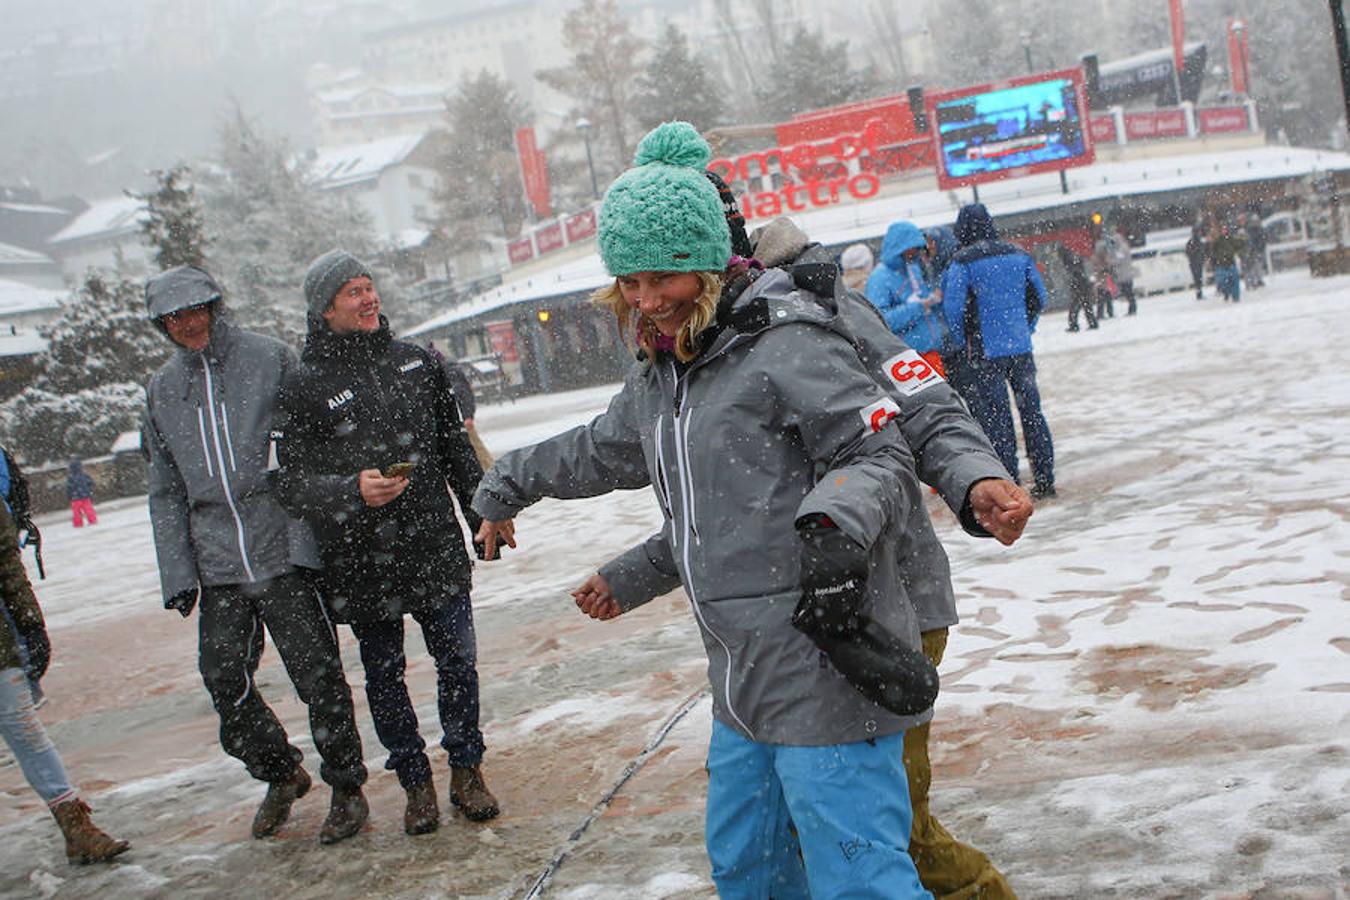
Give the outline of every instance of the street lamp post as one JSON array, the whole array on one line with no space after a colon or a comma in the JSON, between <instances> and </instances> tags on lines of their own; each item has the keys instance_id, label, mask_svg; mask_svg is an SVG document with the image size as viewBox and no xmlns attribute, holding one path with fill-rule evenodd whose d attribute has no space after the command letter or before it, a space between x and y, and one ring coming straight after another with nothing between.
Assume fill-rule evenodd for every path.
<instances>
[{"instance_id":1,"label":"street lamp post","mask_svg":"<svg viewBox=\"0 0 1350 900\"><path fill-rule=\"evenodd\" d=\"M1028 74L1034 74L1034 68L1030 44L1030 34L1024 31L1019 35L1024 53Z\"/></svg>"},{"instance_id":2,"label":"street lamp post","mask_svg":"<svg viewBox=\"0 0 1350 900\"><path fill-rule=\"evenodd\" d=\"M1347 24L1343 0L1329 0L1333 24L1333 32L1337 49L1346 119L1346 127L1350 130L1350 40L1347 36Z\"/></svg>"},{"instance_id":3,"label":"street lamp post","mask_svg":"<svg viewBox=\"0 0 1350 900\"><path fill-rule=\"evenodd\" d=\"M598 185L594 165L590 137L592 123L584 117L576 120L575 126L582 138L585 146L587 162L591 183L593 199L599 200Z\"/></svg>"}]
</instances>

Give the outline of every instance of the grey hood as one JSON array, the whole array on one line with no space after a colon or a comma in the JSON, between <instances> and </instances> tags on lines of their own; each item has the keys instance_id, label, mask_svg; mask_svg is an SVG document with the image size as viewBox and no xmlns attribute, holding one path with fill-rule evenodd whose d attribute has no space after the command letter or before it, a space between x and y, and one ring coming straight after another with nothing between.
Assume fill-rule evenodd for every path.
<instances>
[{"instance_id":1,"label":"grey hood","mask_svg":"<svg viewBox=\"0 0 1350 900\"><path fill-rule=\"evenodd\" d=\"M219 303L223 297L222 289L209 273L196 266L179 266L163 272L147 280L144 293L148 317L163 331L162 316L195 306L211 303Z\"/></svg>"}]
</instances>

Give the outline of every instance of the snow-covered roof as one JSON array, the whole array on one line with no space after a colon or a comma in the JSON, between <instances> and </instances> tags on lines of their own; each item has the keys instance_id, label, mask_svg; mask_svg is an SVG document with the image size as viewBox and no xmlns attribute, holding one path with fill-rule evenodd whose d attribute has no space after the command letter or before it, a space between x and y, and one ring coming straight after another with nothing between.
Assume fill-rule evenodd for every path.
<instances>
[{"instance_id":1,"label":"snow-covered roof","mask_svg":"<svg viewBox=\"0 0 1350 900\"><path fill-rule=\"evenodd\" d=\"M48 244L58 244L105 236L119 235L135 231L148 214L143 201L123 195L94 201L89 208L48 239Z\"/></svg>"},{"instance_id":2,"label":"snow-covered roof","mask_svg":"<svg viewBox=\"0 0 1350 900\"><path fill-rule=\"evenodd\" d=\"M996 217L1119 197L1300 176L1316 171L1350 170L1350 154L1280 146L1268 146L1249 149L1099 163L1066 171L1070 192L1063 195L1057 172L981 185L980 198ZM960 205L970 201L970 192L933 189L885 196L870 201L836 205L792 217L815 240L828 246L881 237L893 221L908 220L921 228L953 222ZM593 290L609 280L598 253L590 254L502 285L403 333L411 337L521 302ZM747 225L752 229L766 222L754 218Z\"/></svg>"},{"instance_id":3,"label":"snow-covered roof","mask_svg":"<svg viewBox=\"0 0 1350 900\"><path fill-rule=\"evenodd\" d=\"M31 286L20 282L0 278L0 316L59 309L59 300L64 292Z\"/></svg>"},{"instance_id":4,"label":"snow-covered roof","mask_svg":"<svg viewBox=\"0 0 1350 900\"><path fill-rule=\"evenodd\" d=\"M59 207L40 204L30 204L10 202L0 202L0 209L17 212L62 215L69 215L69 211Z\"/></svg>"},{"instance_id":5,"label":"snow-covered roof","mask_svg":"<svg viewBox=\"0 0 1350 900\"><path fill-rule=\"evenodd\" d=\"M400 250L416 248L421 246L426 240L430 232L424 229L409 228L398 231L391 236L394 248Z\"/></svg>"},{"instance_id":6,"label":"snow-covered roof","mask_svg":"<svg viewBox=\"0 0 1350 900\"><path fill-rule=\"evenodd\" d=\"M312 159L308 161L310 183L321 189L332 189L360 183L378 177L384 170L401 163L412 153L425 137L425 133L385 138L365 143L318 149Z\"/></svg>"},{"instance_id":7,"label":"snow-covered roof","mask_svg":"<svg viewBox=\"0 0 1350 900\"><path fill-rule=\"evenodd\" d=\"M317 98L324 103L343 103L350 102L364 95L374 93L382 93L398 98L420 98L431 97L440 100L447 92L446 86L436 83L420 83L382 84L324 90L317 93Z\"/></svg>"},{"instance_id":8,"label":"snow-covered roof","mask_svg":"<svg viewBox=\"0 0 1350 900\"><path fill-rule=\"evenodd\" d=\"M47 348L47 342L35 332L27 331L16 335L0 332L0 357L31 356L44 352Z\"/></svg>"},{"instance_id":9,"label":"snow-covered roof","mask_svg":"<svg viewBox=\"0 0 1350 900\"><path fill-rule=\"evenodd\" d=\"M139 452L141 449L141 432L137 430L121 432L115 440L110 448L110 453L115 454L126 452Z\"/></svg>"},{"instance_id":10,"label":"snow-covered roof","mask_svg":"<svg viewBox=\"0 0 1350 900\"><path fill-rule=\"evenodd\" d=\"M33 265L52 264L53 260L48 256L39 252L9 244L0 242L0 266L9 265Z\"/></svg>"},{"instance_id":11,"label":"snow-covered roof","mask_svg":"<svg viewBox=\"0 0 1350 900\"><path fill-rule=\"evenodd\" d=\"M1134 69L1151 63L1170 62L1173 57L1173 48L1169 46L1147 51L1099 65L1098 71L1101 76ZM1186 42L1184 46L1184 53L1189 54L1203 46L1203 42Z\"/></svg>"}]
</instances>

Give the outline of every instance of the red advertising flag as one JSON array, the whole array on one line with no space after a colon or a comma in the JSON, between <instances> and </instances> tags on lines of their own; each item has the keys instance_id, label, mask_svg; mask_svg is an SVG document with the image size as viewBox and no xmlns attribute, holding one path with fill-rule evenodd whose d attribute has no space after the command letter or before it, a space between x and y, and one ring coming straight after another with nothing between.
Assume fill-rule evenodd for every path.
<instances>
[{"instance_id":1,"label":"red advertising flag","mask_svg":"<svg viewBox=\"0 0 1350 900\"><path fill-rule=\"evenodd\" d=\"M1176 85L1180 87L1180 80L1184 71L1184 49L1185 31L1183 7L1182 0L1169 0L1169 7L1174 69L1177 80ZM1179 103L1181 98L1177 97Z\"/></svg>"},{"instance_id":2,"label":"red advertising flag","mask_svg":"<svg viewBox=\"0 0 1350 900\"><path fill-rule=\"evenodd\" d=\"M1248 40L1246 23L1241 19L1229 21L1228 34L1229 66L1232 89L1236 94L1245 95L1250 92L1249 80L1250 76L1248 61Z\"/></svg>"},{"instance_id":3,"label":"red advertising flag","mask_svg":"<svg viewBox=\"0 0 1350 900\"><path fill-rule=\"evenodd\" d=\"M552 216L550 198L550 188L546 157L544 153L538 149L534 130L531 126L516 129L515 140L522 181L524 185L526 197L533 209L536 217L545 218Z\"/></svg>"}]
</instances>

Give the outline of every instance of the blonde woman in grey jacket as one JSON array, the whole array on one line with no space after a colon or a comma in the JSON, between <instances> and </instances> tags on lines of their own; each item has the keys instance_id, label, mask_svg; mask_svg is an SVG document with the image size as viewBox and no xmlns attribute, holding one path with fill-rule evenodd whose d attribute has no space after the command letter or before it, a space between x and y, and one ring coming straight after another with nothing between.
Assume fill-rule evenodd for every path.
<instances>
[{"instance_id":1,"label":"blonde woman in grey jacket","mask_svg":"<svg viewBox=\"0 0 1350 900\"><path fill-rule=\"evenodd\" d=\"M706 144L687 123L666 123L643 138L634 167L610 186L600 214L599 245L614 284L597 297L635 334L643 354L605 413L586 425L502 457L484 477L474 501L489 559L499 538L514 546L513 517L541 497L580 497L651 485L664 514L666 557L651 561L653 577L678 575L691 601L707 654L714 715L705 840L721 897L927 897L907 852L910 814L902 756L903 732L931 715L937 675L920 653L917 618L904 590L895 531L923 501L910 452L890 420L900 411L862 367L854 348L815 298L803 295L785 272L730 269L730 241L717 192L701 173L710 155Z\"/></svg>"}]
</instances>

